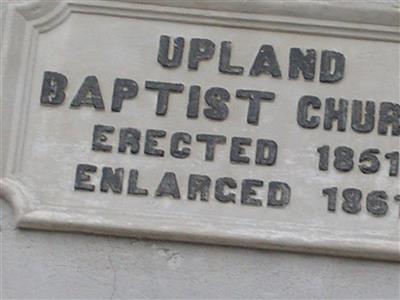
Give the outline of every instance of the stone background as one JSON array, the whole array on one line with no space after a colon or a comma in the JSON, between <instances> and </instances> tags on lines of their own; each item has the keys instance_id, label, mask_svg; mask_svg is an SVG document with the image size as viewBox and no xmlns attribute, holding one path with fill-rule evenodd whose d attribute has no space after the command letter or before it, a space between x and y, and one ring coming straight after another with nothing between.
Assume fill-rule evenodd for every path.
<instances>
[{"instance_id":1,"label":"stone background","mask_svg":"<svg viewBox=\"0 0 400 300\"><path fill-rule=\"evenodd\" d=\"M249 249L142 240L79 234L15 229L12 208L1 200L1 269L2 299L18 299L71 298L90 299L155 298L290 298L348 298L399 299L400 264L395 263L309 255Z\"/></svg>"},{"instance_id":2,"label":"stone background","mask_svg":"<svg viewBox=\"0 0 400 300\"><path fill-rule=\"evenodd\" d=\"M167 242L153 241L79 234L16 229L12 208L0 199L1 217L1 262L1 299L12 299L76 298L85 299L156 298L304 298L351 298L400 299L400 264L385 262L300 254L261 250ZM386 1L385 5L398 6L398 1ZM380 6L376 0L373 5Z\"/></svg>"}]
</instances>

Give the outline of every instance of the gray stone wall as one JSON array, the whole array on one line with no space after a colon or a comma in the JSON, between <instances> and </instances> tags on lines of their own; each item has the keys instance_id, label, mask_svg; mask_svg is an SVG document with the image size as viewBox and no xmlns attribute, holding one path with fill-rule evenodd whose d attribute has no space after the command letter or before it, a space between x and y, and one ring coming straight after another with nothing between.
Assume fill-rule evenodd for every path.
<instances>
[{"instance_id":1,"label":"gray stone wall","mask_svg":"<svg viewBox=\"0 0 400 300\"><path fill-rule=\"evenodd\" d=\"M85 299L180 298L186 299L201 298L304 298L342 298L399 299L400 265L395 263L298 254L237 248L142 240L79 234L15 229L12 209L1 200L1 271L2 299L46 299L74 298Z\"/></svg>"}]
</instances>

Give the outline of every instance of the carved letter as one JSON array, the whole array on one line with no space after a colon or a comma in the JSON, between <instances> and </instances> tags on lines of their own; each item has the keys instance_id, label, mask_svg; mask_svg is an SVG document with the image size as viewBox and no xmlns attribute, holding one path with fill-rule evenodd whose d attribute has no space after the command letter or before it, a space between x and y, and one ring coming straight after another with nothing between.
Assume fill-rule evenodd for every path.
<instances>
[{"instance_id":1,"label":"carved letter","mask_svg":"<svg viewBox=\"0 0 400 300\"><path fill-rule=\"evenodd\" d=\"M141 133L140 131L134 128L121 128L120 130L119 143L118 152L123 153L127 152L126 151L127 146L130 146L131 150L130 151L133 155L139 152L140 147L139 140L140 142Z\"/></svg>"},{"instance_id":2,"label":"carved letter","mask_svg":"<svg viewBox=\"0 0 400 300\"><path fill-rule=\"evenodd\" d=\"M124 170L123 168L116 168L114 173L111 167L104 167L102 170L102 174L100 190L103 192L108 192L109 188L115 193L121 193L122 191L123 180Z\"/></svg>"},{"instance_id":3,"label":"carved letter","mask_svg":"<svg viewBox=\"0 0 400 300\"><path fill-rule=\"evenodd\" d=\"M177 132L172 135L170 143L170 155L176 158L185 158L189 156L190 154L190 148L186 147L184 147L181 149L179 149L179 142L183 141L182 142L189 145L191 142L191 135L187 133L183 132Z\"/></svg>"},{"instance_id":4,"label":"carved letter","mask_svg":"<svg viewBox=\"0 0 400 300\"><path fill-rule=\"evenodd\" d=\"M325 50L322 51L320 71L320 82L324 82L331 83L339 81L343 78L344 74L345 58L343 54L338 52ZM331 72L332 66L331 66L334 61L334 69L333 73Z\"/></svg>"},{"instance_id":5,"label":"carved letter","mask_svg":"<svg viewBox=\"0 0 400 300\"><path fill-rule=\"evenodd\" d=\"M275 94L271 92L267 92L252 90L242 90L240 89L236 91L236 97L240 99L249 99L249 105L247 117L247 123L250 124L254 125L258 125L259 120L260 104L261 101L273 101L275 98Z\"/></svg>"},{"instance_id":6,"label":"carved letter","mask_svg":"<svg viewBox=\"0 0 400 300\"><path fill-rule=\"evenodd\" d=\"M237 75L242 75L244 70L243 67L239 66L231 66L230 63L231 56L232 44L230 41L223 41L221 44L220 58L219 65L219 71L222 73Z\"/></svg>"},{"instance_id":7,"label":"carved letter","mask_svg":"<svg viewBox=\"0 0 400 300\"><path fill-rule=\"evenodd\" d=\"M188 118L198 118L199 108L200 88L201 90L200 86L197 86L195 85L190 87L189 95L189 99L187 107L187 114L186 114Z\"/></svg>"},{"instance_id":8,"label":"carved letter","mask_svg":"<svg viewBox=\"0 0 400 300\"><path fill-rule=\"evenodd\" d=\"M78 92L71 103L70 107L79 107L82 105L92 106L96 109L104 110L104 104L103 100L98 81L96 76L89 76L85 78L85 79Z\"/></svg>"},{"instance_id":9,"label":"carved letter","mask_svg":"<svg viewBox=\"0 0 400 300\"><path fill-rule=\"evenodd\" d=\"M76 169L75 184L74 186L75 190L95 191L95 186L91 184L85 183L90 181L90 175L86 174L86 172L94 173L97 171L97 167L93 165L85 164L78 164Z\"/></svg>"},{"instance_id":10,"label":"carved letter","mask_svg":"<svg viewBox=\"0 0 400 300\"><path fill-rule=\"evenodd\" d=\"M280 67L275 54L273 47L270 45L262 45L259 50L254 62L250 70L250 76L258 76L263 73L272 75L272 77L281 78L281 74Z\"/></svg>"},{"instance_id":11,"label":"carved letter","mask_svg":"<svg viewBox=\"0 0 400 300\"><path fill-rule=\"evenodd\" d=\"M257 141L256 156L255 163L258 165L274 165L276 161L278 149L278 146L276 142L272 140L260 139L258 140ZM265 155L265 149L268 149L268 155L266 158Z\"/></svg>"},{"instance_id":12,"label":"carved letter","mask_svg":"<svg viewBox=\"0 0 400 300\"><path fill-rule=\"evenodd\" d=\"M166 172L163 177L156 191L155 196L159 197L167 195L167 196L171 196L176 199L180 199L181 198L179 188L176 177L175 173L171 172Z\"/></svg>"},{"instance_id":13,"label":"carved letter","mask_svg":"<svg viewBox=\"0 0 400 300\"><path fill-rule=\"evenodd\" d=\"M148 195L148 190L146 189L138 188L137 184L138 178L138 171L135 169L131 169L129 174L128 185L128 189L127 193L131 195L142 195L144 196Z\"/></svg>"},{"instance_id":14,"label":"carved letter","mask_svg":"<svg viewBox=\"0 0 400 300\"><path fill-rule=\"evenodd\" d=\"M112 126L96 125L95 124L93 133L92 150L94 151L98 151L111 152L112 150L112 146L110 145L103 144L103 142L107 141L107 137L104 133L113 133L114 131L114 127Z\"/></svg>"},{"instance_id":15,"label":"carved letter","mask_svg":"<svg viewBox=\"0 0 400 300\"><path fill-rule=\"evenodd\" d=\"M196 139L199 142L206 142L206 149L205 160L209 161L213 161L214 160L214 156L215 148L217 144L225 144L226 142L226 137L221 135L197 134Z\"/></svg>"},{"instance_id":16,"label":"carved letter","mask_svg":"<svg viewBox=\"0 0 400 300\"><path fill-rule=\"evenodd\" d=\"M363 118L362 102L358 100L353 100L352 105L352 120L351 127L352 127L354 131L362 133L367 133L371 132L374 128L375 122L375 103L371 101L367 101L366 104L366 108L365 106L366 111ZM364 118L364 124L362 121Z\"/></svg>"},{"instance_id":17,"label":"carved letter","mask_svg":"<svg viewBox=\"0 0 400 300\"><path fill-rule=\"evenodd\" d=\"M41 94L41 104L45 104L58 105L64 101L65 97L65 93L64 91L67 86L68 82L66 76L60 73L45 71L44 75Z\"/></svg>"},{"instance_id":18,"label":"carved letter","mask_svg":"<svg viewBox=\"0 0 400 300\"><path fill-rule=\"evenodd\" d=\"M189 59L188 64L188 68L192 70L197 70L200 61L205 60L211 59L214 54L215 50L215 45L211 40L205 39L193 38L195 39L191 39L190 46Z\"/></svg>"},{"instance_id":19,"label":"carved letter","mask_svg":"<svg viewBox=\"0 0 400 300\"><path fill-rule=\"evenodd\" d=\"M213 87L208 89L205 95L205 99L206 103L211 107L204 109L204 115L208 118L214 120L221 121L226 119L229 113L229 109L225 102L230 101L230 95L228 91L223 88Z\"/></svg>"},{"instance_id":20,"label":"carved letter","mask_svg":"<svg viewBox=\"0 0 400 300\"><path fill-rule=\"evenodd\" d=\"M159 156L163 157L164 155L164 150L154 148L159 144L155 138L164 138L166 135L166 131L160 130L154 130L150 129L146 131L146 139L144 151L145 154L153 156Z\"/></svg>"},{"instance_id":21,"label":"carved letter","mask_svg":"<svg viewBox=\"0 0 400 300\"><path fill-rule=\"evenodd\" d=\"M127 79L123 79L117 78L114 83L114 89L112 99L112 111L116 112L120 112L122 107L122 101L128 99L130 99L135 98L138 92L138 86L136 82L132 80Z\"/></svg>"},{"instance_id":22,"label":"carved letter","mask_svg":"<svg viewBox=\"0 0 400 300\"><path fill-rule=\"evenodd\" d=\"M252 142L252 138L237 137L233 137L231 141L230 160L232 162L240 163L245 164L249 164L250 160L250 158L246 156L241 155L245 153L245 149L240 145L243 145L250 146Z\"/></svg>"},{"instance_id":23,"label":"carved letter","mask_svg":"<svg viewBox=\"0 0 400 300\"><path fill-rule=\"evenodd\" d=\"M335 99L333 98L327 98L326 101L325 108L324 125L324 129L328 130L332 130L333 121L337 119L337 130L340 131L346 131L347 116L348 100L344 99L340 99L339 102L339 106L338 110L335 110Z\"/></svg>"},{"instance_id":24,"label":"carved letter","mask_svg":"<svg viewBox=\"0 0 400 300\"><path fill-rule=\"evenodd\" d=\"M392 135L395 136L399 136L400 134L400 105L398 104L393 103L389 102L382 102L380 105L380 116L378 126L378 133L382 135L386 135L388 130L388 126L392 126Z\"/></svg>"},{"instance_id":25,"label":"carved letter","mask_svg":"<svg viewBox=\"0 0 400 300\"><path fill-rule=\"evenodd\" d=\"M279 207L283 207L288 205L290 201L291 191L289 185L283 182L271 182L269 183L268 194L268 200L267 205L270 206ZM278 198L277 194L280 194L279 200Z\"/></svg>"},{"instance_id":26,"label":"carved letter","mask_svg":"<svg viewBox=\"0 0 400 300\"><path fill-rule=\"evenodd\" d=\"M258 199L250 197L250 196L255 195L257 194L255 190L251 187L262 187L264 184L264 182L260 180L246 179L242 181L241 200L241 204L245 205L258 206L262 206L262 203L260 199Z\"/></svg>"},{"instance_id":27,"label":"carved letter","mask_svg":"<svg viewBox=\"0 0 400 300\"><path fill-rule=\"evenodd\" d=\"M216 180L215 191L215 198L219 201L223 203L227 203L230 202L235 203L235 194L233 193L224 194L224 187L227 186L230 188L237 188L237 184L235 180L229 177L221 177L223 178L219 178Z\"/></svg>"},{"instance_id":28,"label":"carved letter","mask_svg":"<svg viewBox=\"0 0 400 300\"><path fill-rule=\"evenodd\" d=\"M209 199L209 192L211 181L209 177L205 175L200 175L192 174L189 176L188 191L188 199L192 200L196 200L197 196L197 193L200 192L200 200L203 201L208 201Z\"/></svg>"},{"instance_id":29,"label":"carved letter","mask_svg":"<svg viewBox=\"0 0 400 300\"><path fill-rule=\"evenodd\" d=\"M184 90L184 86L183 84L179 84L163 82L146 81L145 84L146 89L153 90L157 90L158 92L156 111L156 115L166 115L168 107L169 95L171 93L180 93Z\"/></svg>"},{"instance_id":30,"label":"carved letter","mask_svg":"<svg viewBox=\"0 0 400 300\"><path fill-rule=\"evenodd\" d=\"M316 51L313 49L306 49L306 55L303 54L300 48L290 48L290 53L289 78L290 79L297 79L299 76L299 72L301 71L305 80L313 80L314 78L315 71Z\"/></svg>"},{"instance_id":31,"label":"carved letter","mask_svg":"<svg viewBox=\"0 0 400 300\"><path fill-rule=\"evenodd\" d=\"M160 38L158 57L158 61L163 67L168 68L176 68L181 65L183 51L184 47L184 38L180 37L177 37L174 41L174 50L173 54L172 59L169 59L169 51L170 37L165 35L161 35Z\"/></svg>"},{"instance_id":32,"label":"carved letter","mask_svg":"<svg viewBox=\"0 0 400 300\"><path fill-rule=\"evenodd\" d=\"M321 102L319 98L313 96L309 96L308 95L301 97L298 103L297 118L297 122L301 127L306 128L315 128L319 126L320 122L320 117L316 116L311 116L311 118L308 118L308 109L310 106L315 109L320 109L321 105Z\"/></svg>"}]
</instances>

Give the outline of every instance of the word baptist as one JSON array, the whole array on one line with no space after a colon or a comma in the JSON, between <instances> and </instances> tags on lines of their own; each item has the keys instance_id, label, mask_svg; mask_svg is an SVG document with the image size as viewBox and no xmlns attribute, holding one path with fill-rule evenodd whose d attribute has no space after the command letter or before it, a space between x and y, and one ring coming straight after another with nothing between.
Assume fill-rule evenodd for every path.
<instances>
[{"instance_id":1,"label":"word baptist","mask_svg":"<svg viewBox=\"0 0 400 300\"><path fill-rule=\"evenodd\" d=\"M315 129L321 126L324 130L332 130L335 125L338 132L344 132L350 125L353 131L359 133L370 133L376 128L378 134L385 135L400 136L400 105L393 102L380 102L378 114L375 101L367 101L353 100L350 105L349 100L344 99L326 98L324 103L316 96L306 95L299 98L297 110L297 122L299 126L308 129ZM206 105L202 112L207 119L217 121L223 121L227 119L230 108L228 104L231 98L231 92L222 87L210 87L203 93ZM82 106L88 106L93 107L97 110L104 110L105 106L97 76L87 76L70 104L70 108L78 108ZM61 73L51 72L45 72L42 86L41 105L61 105L66 97L67 77ZM236 98L249 101L247 116L247 124L259 125L261 102L273 102L275 98L275 92L245 89L236 89ZM179 83L152 81L145 81L145 89L157 92L157 99L155 112L156 116L166 116L168 109L169 98L173 94L179 94L183 93L185 86ZM139 90L138 85L134 80L119 78L115 79L111 105L111 111L120 112L124 101L135 98ZM199 118L201 86L191 85L189 91L189 95L186 104L186 115L188 119L195 119Z\"/></svg>"}]
</instances>

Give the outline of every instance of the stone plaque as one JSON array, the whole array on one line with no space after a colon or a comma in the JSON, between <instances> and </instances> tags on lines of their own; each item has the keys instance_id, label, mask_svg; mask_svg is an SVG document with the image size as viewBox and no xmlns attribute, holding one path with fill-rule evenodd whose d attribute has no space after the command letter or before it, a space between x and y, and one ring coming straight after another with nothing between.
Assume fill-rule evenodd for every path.
<instances>
[{"instance_id":1,"label":"stone plaque","mask_svg":"<svg viewBox=\"0 0 400 300\"><path fill-rule=\"evenodd\" d=\"M15 206L18 227L73 231L308 252L396 260L400 260L399 239L399 140L400 132L398 11L394 8L378 8L364 4L346 6L298 3L284 6L277 1L254 4L186 2L179 7L173 2L155 2L151 5L125 1L37 1L20 4L8 4L5 13L5 32L2 105L3 140L1 194Z\"/></svg>"}]
</instances>

